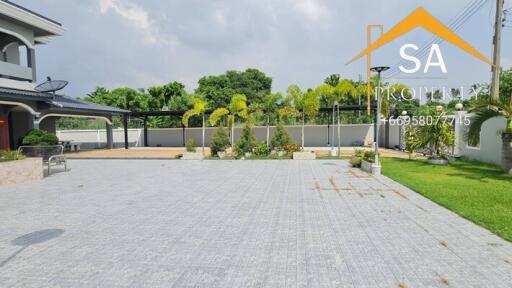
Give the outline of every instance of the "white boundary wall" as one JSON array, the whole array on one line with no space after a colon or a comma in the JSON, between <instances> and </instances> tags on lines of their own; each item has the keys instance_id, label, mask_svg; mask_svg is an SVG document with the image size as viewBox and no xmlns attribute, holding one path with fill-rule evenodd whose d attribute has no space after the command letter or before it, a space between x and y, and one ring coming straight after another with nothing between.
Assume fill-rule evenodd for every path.
<instances>
[{"instance_id":1,"label":"white boundary wall","mask_svg":"<svg viewBox=\"0 0 512 288\"><path fill-rule=\"evenodd\" d=\"M81 143L82 149L106 148L106 132L104 128L99 130L60 130L56 133L60 140L71 141ZM374 129L372 124L355 124L353 125L341 125L341 146L352 146L360 144L368 145L373 142ZM148 147L183 147L183 129L179 128L159 128L157 129L148 129ZM328 147L328 135L334 131L334 142L337 146L337 126L330 126L330 133L327 125L305 125L305 147ZM130 147L144 147L144 136L143 129L129 129L129 143ZM202 143L202 128L185 128L185 139L193 139L198 146ZM113 129L114 147L124 147L124 133L123 129ZM285 126L292 136L293 142L297 143L301 143L301 126ZM252 128L255 132L258 142L266 141L267 135L267 127L259 127ZM391 126L389 143L391 148L398 144L398 140L398 127ZM206 127L205 145L209 145L213 134L217 128L213 127ZM235 129L235 141L239 138L242 128L237 126ZM270 140L276 127L270 126ZM381 130L381 139L383 138L384 126Z\"/></svg>"},{"instance_id":2,"label":"white boundary wall","mask_svg":"<svg viewBox=\"0 0 512 288\"><path fill-rule=\"evenodd\" d=\"M476 160L494 164L501 165L501 161L502 141L500 131L506 128L506 120L502 117L490 119L483 124L480 137L480 144L476 147L471 147L467 144L466 137L468 126L464 125L463 120L467 112L461 111L456 113L455 130L455 145L454 152L455 156L460 156L472 160ZM462 119L462 121L457 121L457 119Z\"/></svg>"}]
</instances>

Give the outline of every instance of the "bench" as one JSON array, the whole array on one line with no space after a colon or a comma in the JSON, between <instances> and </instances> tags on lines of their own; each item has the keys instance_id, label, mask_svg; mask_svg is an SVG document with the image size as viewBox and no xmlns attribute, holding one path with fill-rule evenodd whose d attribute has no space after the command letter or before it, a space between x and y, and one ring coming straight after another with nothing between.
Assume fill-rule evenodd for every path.
<instances>
[{"instance_id":1,"label":"bench","mask_svg":"<svg viewBox=\"0 0 512 288\"><path fill-rule=\"evenodd\" d=\"M67 160L64 154L64 146L60 145L54 145L50 146L20 146L17 152L27 157L38 157L43 159L44 164L48 165L48 177L51 173L51 166L55 166L62 165L64 166L64 171L67 171Z\"/></svg>"}]
</instances>

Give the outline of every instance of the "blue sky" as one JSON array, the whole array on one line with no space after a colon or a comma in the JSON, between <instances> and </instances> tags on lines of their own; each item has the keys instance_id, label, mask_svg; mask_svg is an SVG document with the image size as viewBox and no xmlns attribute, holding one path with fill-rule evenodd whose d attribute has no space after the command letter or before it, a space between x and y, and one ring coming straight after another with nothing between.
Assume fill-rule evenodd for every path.
<instances>
[{"instance_id":1,"label":"blue sky","mask_svg":"<svg viewBox=\"0 0 512 288\"><path fill-rule=\"evenodd\" d=\"M357 0L346 1L334 0L181 0L158 1L154 0L14 0L19 4L61 22L67 30L63 36L38 49L37 54L39 80L49 75L56 79L67 79L71 82L64 92L69 95L81 97L100 85L109 88L124 86L140 88L176 81L184 83L189 91L193 91L200 76L222 73L229 69L242 70L251 67L260 69L274 78L273 91L281 91L294 82L305 88L317 86L328 74L337 73L347 78L357 79L365 74L364 58L346 67L345 63L366 47L366 24L383 24L387 31L419 6L423 6L442 22L449 23L470 1ZM415 75L418 79L388 79L392 82L404 82L411 86L465 86L477 82L488 82L491 67L447 43L442 43L441 47L448 70L447 75L427 75L443 79L424 79L424 75ZM492 38L495 0L489 0L459 29L458 34L488 58L492 55ZM432 37L428 32L418 29L378 50L374 55L374 64L395 65L400 62L399 47L407 42L420 46ZM504 28L502 63L507 68L512 66L512 28ZM505 7L512 6L512 0L505 0Z\"/></svg>"}]
</instances>

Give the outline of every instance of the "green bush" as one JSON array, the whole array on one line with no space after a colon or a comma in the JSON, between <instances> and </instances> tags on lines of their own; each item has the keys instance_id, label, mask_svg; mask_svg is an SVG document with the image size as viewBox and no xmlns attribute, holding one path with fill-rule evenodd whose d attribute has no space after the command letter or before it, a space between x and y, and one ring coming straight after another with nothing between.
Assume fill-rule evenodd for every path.
<instances>
[{"instance_id":1,"label":"green bush","mask_svg":"<svg viewBox=\"0 0 512 288\"><path fill-rule=\"evenodd\" d=\"M26 134L22 141L22 144L28 146L38 146L57 145L59 141L58 137L53 134L47 132L39 129L33 129Z\"/></svg>"},{"instance_id":2,"label":"green bush","mask_svg":"<svg viewBox=\"0 0 512 288\"><path fill-rule=\"evenodd\" d=\"M365 161L373 163L375 158L375 152L372 150L366 150L364 153L363 160L365 160Z\"/></svg>"},{"instance_id":3,"label":"green bush","mask_svg":"<svg viewBox=\"0 0 512 288\"><path fill-rule=\"evenodd\" d=\"M196 147L194 139L190 138L192 139L188 139L186 143L186 151L189 152L196 152Z\"/></svg>"},{"instance_id":4,"label":"green bush","mask_svg":"<svg viewBox=\"0 0 512 288\"><path fill-rule=\"evenodd\" d=\"M279 151L283 151L284 150L284 146L291 143L291 136L281 124L278 124L275 131L274 131L271 142L271 148Z\"/></svg>"},{"instance_id":5,"label":"green bush","mask_svg":"<svg viewBox=\"0 0 512 288\"><path fill-rule=\"evenodd\" d=\"M361 157L353 157L349 160L349 164L350 163L352 167L357 167L357 168L361 167L362 159Z\"/></svg>"},{"instance_id":6,"label":"green bush","mask_svg":"<svg viewBox=\"0 0 512 288\"><path fill-rule=\"evenodd\" d=\"M26 159L26 157L16 151L0 150L0 162L5 162L10 161L21 160Z\"/></svg>"},{"instance_id":7,"label":"green bush","mask_svg":"<svg viewBox=\"0 0 512 288\"><path fill-rule=\"evenodd\" d=\"M356 149L355 152L354 156L359 158L363 158L365 153L365 149Z\"/></svg>"},{"instance_id":8,"label":"green bush","mask_svg":"<svg viewBox=\"0 0 512 288\"><path fill-rule=\"evenodd\" d=\"M239 150L239 152L245 153L249 152L253 152L252 151L256 145L256 138L250 126L246 125L243 129L240 138L237 142L237 146Z\"/></svg>"},{"instance_id":9,"label":"green bush","mask_svg":"<svg viewBox=\"0 0 512 288\"><path fill-rule=\"evenodd\" d=\"M230 142L228 134L225 128L224 127L220 127L215 133L212 138L212 142L210 143L211 155L216 158L218 152L222 152L226 150L230 145Z\"/></svg>"},{"instance_id":10,"label":"green bush","mask_svg":"<svg viewBox=\"0 0 512 288\"><path fill-rule=\"evenodd\" d=\"M262 144L257 145L255 149L254 150L254 154L258 156L266 156L270 154L270 147L264 142L260 143Z\"/></svg>"}]
</instances>

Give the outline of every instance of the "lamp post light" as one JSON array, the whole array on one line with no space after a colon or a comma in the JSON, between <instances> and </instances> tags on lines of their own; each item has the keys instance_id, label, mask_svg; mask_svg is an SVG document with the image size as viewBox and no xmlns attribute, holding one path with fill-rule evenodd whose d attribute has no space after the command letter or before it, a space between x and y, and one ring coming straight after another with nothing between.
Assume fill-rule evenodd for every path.
<instances>
[{"instance_id":1,"label":"lamp post light","mask_svg":"<svg viewBox=\"0 0 512 288\"><path fill-rule=\"evenodd\" d=\"M335 117L335 113L336 109L339 105L339 104L336 100L333 104L332 111L332 126L331 141L331 156L337 156L334 154L336 154L334 146L334 128L336 124ZM339 118L339 115L338 116ZM339 130L339 127L338 128Z\"/></svg>"},{"instance_id":2,"label":"lamp post light","mask_svg":"<svg viewBox=\"0 0 512 288\"><path fill-rule=\"evenodd\" d=\"M376 95L377 95L377 104L376 117L377 121L375 129L376 133L375 146L375 155L374 162L372 166L372 173L376 175L380 175L381 167L379 157L379 130L381 121L380 117L381 103L381 73L387 70L391 67L383 66L377 66L370 69L373 72L378 72L378 87Z\"/></svg>"},{"instance_id":3,"label":"lamp post light","mask_svg":"<svg viewBox=\"0 0 512 288\"><path fill-rule=\"evenodd\" d=\"M341 157L341 138L340 115L340 105L338 102L336 106L337 108L337 135L338 145L337 156L340 157Z\"/></svg>"}]
</instances>

